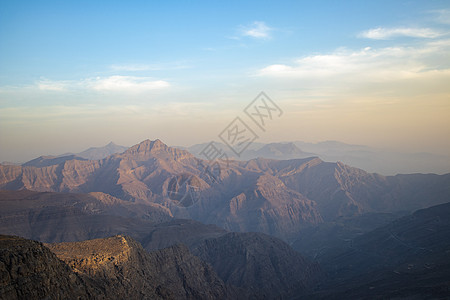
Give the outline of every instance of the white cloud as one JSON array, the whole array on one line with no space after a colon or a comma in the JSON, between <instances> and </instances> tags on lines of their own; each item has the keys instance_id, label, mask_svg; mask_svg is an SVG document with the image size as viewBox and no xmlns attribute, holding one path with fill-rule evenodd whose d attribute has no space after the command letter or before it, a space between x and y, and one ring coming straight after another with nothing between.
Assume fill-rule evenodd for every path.
<instances>
[{"instance_id":1,"label":"white cloud","mask_svg":"<svg viewBox=\"0 0 450 300\"><path fill-rule=\"evenodd\" d=\"M273 64L260 69L256 74L260 76L286 78L297 78L305 80L324 79L342 81L344 80L356 82L367 81L385 81L422 76L427 73L445 71L450 70L449 54L450 52L450 40L442 40L428 43L421 47L388 47L376 49L368 47L358 50L339 49L332 53L307 56L296 60L291 64Z\"/></svg>"},{"instance_id":2,"label":"white cloud","mask_svg":"<svg viewBox=\"0 0 450 300\"><path fill-rule=\"evenodd\" d=\"M372 29L362 32L359 36L364 38L380 40L386 40L391 38L400 37L404 37L427 38L437 38L443 34L433 29L427 28L387 28L380 27Z\"/></svg>"},{"instance_id":3,"label":"white cloud","mask_svg":"<svg viewBox=\"0 0 450 300\"><path fill-rule=\"evenodd\" d=\"M106 78L101 78L99 77L88 81L88 86L95 90L104 91L118 91L139 92L166 88L171 85L166 81L160 80L153 80L150 78L145 77L125 76L111 76Z\"/></svg>"},{"instance_id":4,"label":"white cloud","mask_svg":"<svg viewBox=\"0 0 450 300\"><path fill-rule=\"evenodd\" d=\"M80 90L109 91L116 92L125 92L136 93L154 90L164 89L170 87L170 83L163 80L155 80L149 77L126 76L115 75L115 76L90 78L78 80L66 81L54 81L47 79L42 79L36 83L37 89L44 91L57 91Z\"/></svg>"},{"instance_id":5,"label":"white cloud","mask_svg":"<svg viewBox=\"0 0 450 300\"><path fill-rule=\"evenodd\" d=\"M250 26L242 27L241 30L241 35L246 36L258 39L266 39L270 38L270 33L273 29L268 26L263 22L259 21L254 21Z\"/></svg>"}]
</instances>

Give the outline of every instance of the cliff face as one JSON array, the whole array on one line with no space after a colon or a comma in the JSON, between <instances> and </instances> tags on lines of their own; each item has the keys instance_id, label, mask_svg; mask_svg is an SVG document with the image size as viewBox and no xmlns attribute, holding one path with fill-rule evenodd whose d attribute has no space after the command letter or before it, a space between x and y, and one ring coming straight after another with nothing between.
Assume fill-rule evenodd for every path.
<instances>
[{"instance_id":1,"label":"cliff face","mask_svg":"<svg viewBox=\"0 0 450 300\"><path fill-rule=\"evenodd\" d=\"M0 299L85 299L94 298L101 299L99 291L93 286L86 282L69 267L58 259L52 252L41 243L12 236L0 236Z\"/></svg>"},{"instance_id":2,"label":"cliff face","mask_svg":"<svg viewBox=\"0 0 450 300\"><path fill-rule=\"evenodd\" d=\"M191 251L205 261L210 263L219 276L227 283L244 289L249 295L254 296L258 299L289 299L295 296L303 295L311 291L320 280L322 273L318 264L307 261L287 244L280 240L261 233L229 233L219 237L206 240Z\"/></svg>"},{"instance_id":3,"label":"cliff face","mask_svg":"<svg viewBox=\"0 0 450 300\"><path fill-rule=\"evenodd\" d=\"M98 285L102 287L102 291L107 299L221 299L236 298L233 293L216 274L209 265L190 253L186 246L177 245L150 253L146 252L139 243L128 237L118 235L108 238L69 243L51 244L47 245L58 257L64 261L78 273L88 276Z\"/></svg>"},{"instance_id":4,"label":"cliff face","mask_svg":"<svg viewBox=\"0 0 450 300\"><path fill-rule=\"evenodd\" d=\"M299 253L295 251L286 243L276 238L260 233L240 233L226 232L212 225L204 225L196 222L185 220L173 220L173 221L155 226L142 241L142 245L149 251L153 251L162 247L166 247L181 243L186 244L192 253L211 265L215 272L225 283L241 289L245 298L270 299L288 298L307 294L320 282L323 273L317 264L306 259Z\"/></svg>"},{"instance_id":5,"label":"cliff face","mask_svg":"<svg viewBox=\"0 0 450 300\"><path fill-rule=\"evenodd\" d=\"M186 246L177 245L150 253L146 252L139 243L128 237L122 236L71 243L49 244L45 246L41 243L12 236L0 236L0 299L191 299L239 299L232 287L226 285L216 274L209 265L190 253Z\"/></svg>"}]
</instances>

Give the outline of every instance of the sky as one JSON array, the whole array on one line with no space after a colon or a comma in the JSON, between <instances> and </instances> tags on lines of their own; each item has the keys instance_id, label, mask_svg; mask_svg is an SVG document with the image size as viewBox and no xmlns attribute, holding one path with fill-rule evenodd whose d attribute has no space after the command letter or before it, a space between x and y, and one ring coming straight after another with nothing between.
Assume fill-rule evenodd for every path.
<instances>
[{"instance_id":1,"label":"sky","mask_svg":"<svg viewBox=\"0 0 450 300\"><path fill-rule=\"evenodd\" d=\"M189 145L217 139L219 135L237 116L254 130L259 142L304 141L313 142L333 140L399 151L450 154L450 1L128 1L4 1L0 3L0 161L23 162L39 156L81 151L92 146L103 146L110 142L130 146L146 139L159 139L170 145ZM262 90L284 112L274 117L262 131L243 111Z\"/></svg>"}]
</instances>

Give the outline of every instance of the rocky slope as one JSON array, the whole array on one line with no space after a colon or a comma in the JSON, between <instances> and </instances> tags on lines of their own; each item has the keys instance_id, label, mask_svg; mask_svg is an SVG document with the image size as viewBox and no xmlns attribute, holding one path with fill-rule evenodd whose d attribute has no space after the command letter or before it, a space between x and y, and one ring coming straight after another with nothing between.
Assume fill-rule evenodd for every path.
<instances>
[{"instance_id":1,"label":"rocky slope","mask_svg":"<svg viewBox=\"0 0 450 300\"><path fill-rule=\"evenodd\" d=\"M318 265L305 259L284 242L276 238L260 233L229 233L211 225L204 225L196 222L185 220L173 220L173 221L155 226L149 235L142 240L143 246L149 251L181 243L187 244L191 252L210 264L224 282L240 288L246 293L246 297L253 296L259 298L273 299L278 297L287 298L294 295L302 295L312 290L322 277L322 273Z\"/></svg>"},{"instance_id":2,"label":"rocky slope","mask_svg":"<svg viewBox=\"0 0 450 300\"><path fill-rule=\"evenodd\" d=\"M395 298L404 299L447 299L450 295L450 203L448 203L417 211L410 215L403 217L353 239L348 242L346 246L329 249L318 258L328 275L328 280L324 283L322 292L314 295L318 298L329 299L340 299L344 297L348 299L374 298L387 299Z\"/></svg>"},{"instance_id":3,"label":"rocky slope","mask_svg":"<svg viewBox=\"0 0 450 300\"><path fill-rule=\"evenodd\" d=\"M312 226L301 230L296 240L292 243L292 247L304 255L312 259L319 259L330 251L334 251L339 248L346 248L352 240L379 227L384 226L397 219L403 216L406 213L366 213L358 216L346 217L340 217L332 221L322 223L316 226Z\"/></svg>"},{"instance_id":4,"label":"rocky slope","mask_svg":"<svg viewBox=\"0 0 450 300\"><path fill-rule=\"evenodd\" d=\"M219 237L206 240L201 244L193 248L192 252L210 264L224 282L241 288L258 299L268 299L289 298L295 295L303 295L314 289L321 279L321 271L318 264L307 261L297 252L280 240L260 233L229 233Z\"/></svg>"},{"instance_id":5,"label":"rocky slope","mask_svg":"<svg viewBox=\"0 0 450 300\"><path fill-rule=\"evenodd\" d=\"M122 236L116 236L108 238L69 243L51 244L46 244L55 254L77 272L86 275L101 287L106 299L225 299L235 297L231 288L227 287L209 266L198 258L192 255L185 246L177 245L147 254L140 244L128 237Z\"/></svg>"},{"instance_id":6,"label":"rocky slope","mask_svg":"<svg viewBox=\"0 0 450 300\"><path fill-rule=\"evenodd\" d=\"M146 252L139 243L126 236L117 236L80 242L42 245L41 243L13 236L0 236L0 299L241 299L240 295L236 293L237 289L225 284L216 274L209 265L190 253L185 246L177 245L150 253Z\"/></svg>"},{"instance_id":7,"label":"rocky slope","mask_svg":"<svg viewBox=\"0 0 450 300\"><path fill-rule=\"evenodd\" d=\"M48 248L44 247L41 243L12 236L8 236L0 235L0 299L102 299L100 290L72 271L72 269L58 259Z\"/></svg>"},{"instance_id":8,"label":"rocky slope","mask_svg":"<svg viewBox=\"0 0 450 300\"><path fill-rule=\"evenodd\" d=\"M111 196L102 193L82 194L36 192L24 190L20 191L0 191L0 233L17 235L45 242L77 241L104 237L117 234L128 234L136 238L146 233L155 223L170 220L171 216L168 210L157 205L143 205L117 199Z\"/></svg>"}]
</instances>

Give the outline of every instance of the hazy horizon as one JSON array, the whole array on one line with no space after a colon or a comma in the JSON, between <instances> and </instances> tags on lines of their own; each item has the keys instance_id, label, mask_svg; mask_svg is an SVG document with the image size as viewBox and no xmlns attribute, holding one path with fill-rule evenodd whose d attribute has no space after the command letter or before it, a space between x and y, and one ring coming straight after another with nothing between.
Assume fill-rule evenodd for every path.
<instances>
[{"instance_id":1,"label":"hazy horizon","mask_svg":"<svg viewBox=\"0 0 450 300\"><path fill-rule=\"evenodd\" d=\"M98 3L83 1L72 3L20 1L0 3L0 161L22 162L39 156L81 151L87 148L103 146L112 141L120 145L130 146L147 139L161 139L165 144L186 146L218 139L219 134L236 116L251 124L242 111L263 90L283 111L283 116L272 120L266 131L254 129L259 137L257 142L274 142L297 141L316 142L331 140L408 153L424 152L445 155L450 155L450 5L447 1L373 2L324 2L320 5L301 1L272 2L183 3L123 2Z\"/></svg>"}]
</instances>

